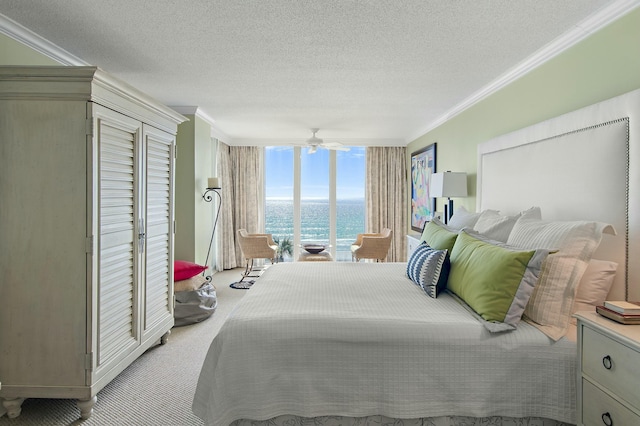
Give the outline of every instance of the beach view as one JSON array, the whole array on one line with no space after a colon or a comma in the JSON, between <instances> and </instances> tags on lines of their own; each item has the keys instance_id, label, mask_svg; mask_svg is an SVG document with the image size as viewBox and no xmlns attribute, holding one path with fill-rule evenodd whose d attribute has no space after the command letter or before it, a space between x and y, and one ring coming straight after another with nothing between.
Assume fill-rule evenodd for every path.
<instances>
[{"instance_id":1,"label":"beach view","mask_svg":"<svg viewBox=\"0 0 640 426\"><path fill-rule=\"evenodd\" d=\"M355 240L358 233L364 232L365 226L365 204L364 199L339 199L336 203L336 261L351 261L350 246ZM329 200L301 200L301 243L310 242L329 244ZM265 230L280 241L287 237L293 242L293 200L266 200L265 207ZM288 261L293 260L288 255L283 260Z\"/></svg>"}]
</instances>

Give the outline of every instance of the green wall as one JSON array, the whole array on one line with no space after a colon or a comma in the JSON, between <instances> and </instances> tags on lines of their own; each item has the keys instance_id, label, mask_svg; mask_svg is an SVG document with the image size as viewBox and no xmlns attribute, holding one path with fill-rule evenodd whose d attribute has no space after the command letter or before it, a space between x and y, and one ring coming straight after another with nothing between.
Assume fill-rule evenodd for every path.
<instances>
[{"instance_id":1,"label":"green wall","mask_svg":"<svg viewBox=\"0 0 640 426\"><path fill-rule=\"evenodd\" d=\"M477 145L495 137L624 93L640 88L640 8L638 8L497 92L410 143L407 148L407 161L410 165L410 153L437 141L437 171L462 171L468 173L470 197L455 200L455 206L464 205L467 209L475 210L475 197L477 162ZM438 212L443 210L443 200L438 200Z\"/></svg>"},{"instance_id":2,"label":"green wall","mask_svg":"<svg viewBox=\"0 0 640 426\"><path fill-rule=\"evenodd\" d=\"M210 233L213 225L213 213L214 203L208 203L203 200L202 196L207 186L207 178L215 176L215 149L211 136L211 125L196 115L185 115L190 120L179 125L177 137L176 182L175 198L176 231L174 248L176 259L204 264L211 237ZM212 264L210 255L209 264Z\"/></svg>"},{"instance_id":3,"label":"green wall","mask_svg":"<svg viewBox=\"0 0 640 426\"><path fill-rule=\"evenodd\" d=\"M61 65L57 62L42 54L3 34L0 34L0 65Z\"/></svg>"},{"instance_id":4,"label":"green wall","mask_svg":"<svg viewBox=\"0 0 640 426\"><path fill-rule=\"evenodd\" d=\"M195 187L194 170L195 134L194 115L184 115L190 120L179 124L176 143L177 147L175 185L175 209L176 231L174 243L174 251L175 259L194 261L195 257L195 245L192 238L195 233L195 206L194 199Z\"/></svg>"}]
</instances>

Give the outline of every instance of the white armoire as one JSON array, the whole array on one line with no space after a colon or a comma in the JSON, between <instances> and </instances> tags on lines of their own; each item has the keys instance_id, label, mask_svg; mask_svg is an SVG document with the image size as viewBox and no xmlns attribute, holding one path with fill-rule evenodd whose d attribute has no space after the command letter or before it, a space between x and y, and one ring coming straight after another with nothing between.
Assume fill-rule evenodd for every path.
<instances>
[{"instance_id":1,"label":"white armoire","mask_svg":"<svg viewBox=\"0 0 640 426\"><path fill-rule=\"evenodd\" d=\"M186 118L95 67L0 67L0 398L10 418L19 416L24 398L77 398L82 419L90 416L98 392L152 345L165 341L173 323L174 170L176 126Z\"/></svg>"}]
</instances>

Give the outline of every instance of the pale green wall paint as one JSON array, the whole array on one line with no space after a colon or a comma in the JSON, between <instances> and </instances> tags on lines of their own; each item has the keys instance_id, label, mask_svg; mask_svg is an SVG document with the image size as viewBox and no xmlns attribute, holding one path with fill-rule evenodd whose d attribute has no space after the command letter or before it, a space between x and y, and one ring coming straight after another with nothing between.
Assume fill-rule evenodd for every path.
<instances>
[{"instance_id":1,"label":"pale green wall paint","mask_svg":"<svg viewBox=\"0 0 640 426\"><path fill-rule=\"evenodd\" d=\"M9 37L3 34L0 34L0 65L60 65L60 63Z\"/></svg>"},{"instance_id":2,"label":"pale green wall paint","mask_svg":"<svg viewBox=\"0 0 640 426\"><path fill-rule=\"evenodd\" d=\"M178 154L176 162L176 183L175 198L176 230L174 250L176 259L189 261L201 264L205 262L213 224L213 210L214 204L205 202L202 197L207 185L207 178L215 175L215 158L211 134L211 127L209 123L195 115L185 115L190 120L179 125L177 137ZM209 264L212 259L210 255Z\"/></svg>"},{"instance_id":3,"label":"pale green wall paint","mask_svg":"<svg viewBox=\"0 0 640 426\"><path fill-rule=\"evenodd\" d=\"M197 263L204 264L206 259L207 251L210 241L213 222L213 209L217 202L217 196L211 194L214 198L215 202L208 203L203 200L202 196L207 186L207 181L208 177L213 177L215 168L212 160L212 151L211 128L210 124L200 118L196 118L196 142L194 164L194 176L195 186L194 190L195 204L195 227L194 231L195 257ZM210 267L212 259L210 254L209 262Z\"/></svg>"},{"instance_id":4,"label":"pale green wall paint","mask_svg":"<svg viewBox=\"0 0 640 426\"><path fill-rule=\"evenodd\" d=\"M185 115L190 120L179 124L176 143L177 149L175 184L175 207L176 229L174 247L174 253L175 259L190 261L195 261L195 244L193 240L195 232L195 204L193 200L193 196L195 189L194 168L195 136L195 115Z\"/></svg>"},{"instance_id":5,"label":"pale green wall paint","mask_svg":"<svg viewBox=\"0 0 640 426\"><path fill-rule=\"evenodd\" d=\"M475 210L475 195L477 164L477 145L492 138L636 89L640 88L640 7L593 35L494 94L410 143L407 148L408 165L411 153L437 141L437 171L463 171L468 173L471 197L455 200L456 207L462 205L468 209ZM443 200L438 200L438 211L442 211Z\"/></svg>"}]
</instances>

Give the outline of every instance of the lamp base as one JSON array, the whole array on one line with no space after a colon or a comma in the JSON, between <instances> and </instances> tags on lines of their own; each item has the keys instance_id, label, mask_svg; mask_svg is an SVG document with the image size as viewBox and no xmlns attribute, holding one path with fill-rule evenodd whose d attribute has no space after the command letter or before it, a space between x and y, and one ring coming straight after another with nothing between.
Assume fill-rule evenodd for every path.
<instances>
[{"instance_id":1,"label":"lamp base","mask_svg":"<svg viewBox=\"0 0 640 426\"><path fill-rule=\"evenodd\" d=\"M444 207L444 224L448 224L448 223L451 218L453 214L453 200L450 198L448 198L448 202Z\"/></svg>"}]
</instances>

